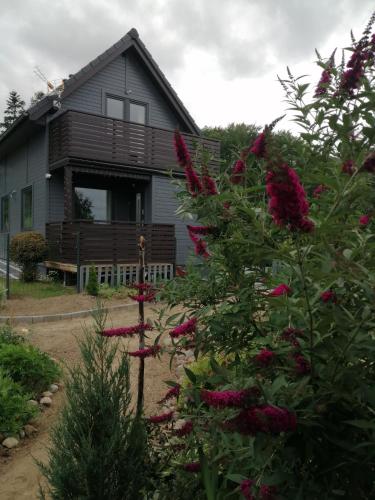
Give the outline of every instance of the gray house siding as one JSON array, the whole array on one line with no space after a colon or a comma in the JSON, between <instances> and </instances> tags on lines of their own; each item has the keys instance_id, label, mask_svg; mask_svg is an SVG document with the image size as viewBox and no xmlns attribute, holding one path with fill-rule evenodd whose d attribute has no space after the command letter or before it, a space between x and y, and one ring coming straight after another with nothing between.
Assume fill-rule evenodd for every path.
<instances>
[{"instance_id":1,"label":"gray house siding","mask_svg":"<svg viewBox=\"0 0 375 500\"><path fill-rule=\"evenodd\" d=\"M152 177L152 222L155 223L175 224L176 248L176 265L184 265L192 248L186 227L187 223L176 216L176 211L179 205L178 200L176 197L176 187L172 185L169 178L156 175Z\"/></svg>"},{"instance_id":2,"label":"gray house siding","mask_svg":"<svg viewBox=\"0 0 375 500\"><path fill-rule=\"evenodd\" d=\"M63 99L62 108L105 115L105 94L121 97L130 101L134 100L146 104L148 108L148 124L156 127L174 129L178 126L184 131L184 126L179 121L168 102L157 88L136 54L130 51L115 59L71 94Z\"/></svg>"},{"instance_id":3,"label":"gray house siding","mask_svg":"<svg viewBox=\"0 0 375 500\"><path fill-rule=\"evenodd\" d=\"M44 131L41 131L1 161L0 165L1 171L1 197L11 193L9 213L9 219L11 235L22 230L21 223L21 197L22 189L32 185L33 195L33 230L38 231L44 234L45 230L46 214L47 207L46 202L46 181L45 176L46 168L45 145L44 141L45 139Z\"/></svg>"}]
</instances>

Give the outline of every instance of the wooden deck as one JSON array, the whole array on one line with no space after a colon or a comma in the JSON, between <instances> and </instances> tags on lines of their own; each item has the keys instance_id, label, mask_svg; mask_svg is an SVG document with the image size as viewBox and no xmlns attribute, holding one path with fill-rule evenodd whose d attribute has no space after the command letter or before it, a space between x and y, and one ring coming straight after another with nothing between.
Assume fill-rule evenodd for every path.
<instances>
[{"instance_id":1,"label":"wooden deck","mask_svg":"<svg viewBox=\"0 0 375 500\"><path fill-rule=\"evenodd\" d=\"M173 131L110 118L98 115L68 110L50 123L49 152L49 160L51 169L58 165L61 160L72 158L84 159L133 167L137 167L144 170L163 171L173 170L178 171L182 169L177 165L174 147ZM192 154L198 144L202 145L206 150L210 151L212 157L208 165L213 171L217 171L219 167L220 142L188 134L182 134L189 149Z\"/></svg>"},{"instance_id":2,"label":"wooden deck","mask_svg":"<svg viewBox=\"0 0 375 500\"><path fill-rule=\"evenodd\" d=\"M95 263L138 263L138 249L137 244L139 236L143 235L146 239L146 262L151 263L166 263L175 264L176 245L174 224L147 224L141 225L129 222L120 222L116 221L99 223L100 222L84 221L65 221L46 224L46 237L49 249L48 261L77 265Z\"/></svg>"}]
</instances>

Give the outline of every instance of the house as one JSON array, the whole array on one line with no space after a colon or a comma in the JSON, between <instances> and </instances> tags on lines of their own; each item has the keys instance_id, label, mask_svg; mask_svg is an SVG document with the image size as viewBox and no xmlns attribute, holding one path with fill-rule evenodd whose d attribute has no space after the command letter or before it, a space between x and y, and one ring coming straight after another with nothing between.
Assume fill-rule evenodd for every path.
<instances>
[{"instance_id":1,"label":"house","mask_svg":"<svg viewBox=\"0 0 375 500\"><path fill-rule=\"evenodd\" d=\"M17 119L11 127L0 136L0 215L1 231L14 234L20 231L35 230L45 234L49 247L49 256L45 266L76 274L81 281L86 279L88 264L95 264L106 281L126 282L138 260L136 241L141 233L147 238L147 262L159 275L172 274L175 264L184 264L188 255L189 243L185 223L174 214L179 203L175 197L176 187L171 183L170 170L177 176L184 175L176 162L173 146L173 131L179 127L190 150L200 143L212 152L211 169L218 167L219 142L202 139L198 127L141 40L136 30L132 29L119 41L75 74L65 80L60 88L49 94Z\"/></svg>"}]
</instances>

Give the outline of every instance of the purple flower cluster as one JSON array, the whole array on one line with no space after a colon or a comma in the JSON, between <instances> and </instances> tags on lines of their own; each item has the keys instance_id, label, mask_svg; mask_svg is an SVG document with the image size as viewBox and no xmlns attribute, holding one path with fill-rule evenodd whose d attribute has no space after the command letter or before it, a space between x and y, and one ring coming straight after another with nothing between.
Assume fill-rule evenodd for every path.
<instances>
[{"instance_id":1,"label":"purple flower cluster","mask_svg":"<svg viewBox=\"0 0 375 500\"><path fill-rule=\"evenodd\" d=\"M275 171L269 171L266 178L266 188L269 199L269 210L275 223L280 226L286 226L292 231L311 232L314 227L313 222L307 218L309 211L309 205L307 200L305 191L295 170L290 167L285 163Z\"/></svg>"},{"instance_id":2,"label":"purple flower cluster","mask_svg":"<svg viewBox=\"0 0 375 500\"><path fill-rule=\"evenodd\" d=\"M103 330L102 335L107 337L128 336L132 336L132 335L140 333L142 331L148 330L152 330L153 328L152 326L146 323L145 324L141 323L140 324L128 327L123 327L107 329Z\"/></svg>"},{"instance_id":3,"label":"purple flower cluster","mask_svg":"<svg viewBox=\"0 0 375 500\"><path fill-rule=\"evenodd\" d=\"M183 335L185 335L195 333L196 329L197 322L197 318L193 317L187 321L177 326L170 332L170 336L174 338L177 338Z\"/></svg>"}]
</instances>

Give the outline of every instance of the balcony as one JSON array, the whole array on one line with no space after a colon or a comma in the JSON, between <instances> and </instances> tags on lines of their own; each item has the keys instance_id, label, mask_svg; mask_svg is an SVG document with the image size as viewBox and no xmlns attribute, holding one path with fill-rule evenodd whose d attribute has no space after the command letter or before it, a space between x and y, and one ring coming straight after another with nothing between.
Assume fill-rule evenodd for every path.
<instances>
[{"instance_id":1,"label":"balcony","mask_svg":"<svg viewBox=\"0 0 375 500\"><path fill-rule=\"evenodd\" d=\"M177 164L173 144L173 131L124 121L93 114L67 110L50 123L49 155L50 169L57 168L61 160L72 159L81 159L118 165L136 167L143 170L164 171L168 170L181 171L181 169ZM193 152L198 143L210 152L213 158L208 166L214 171L219 169L219 161L220 145L218 141L207 139L189 134L182 134L189 150Z\"/></svg>"},{"instance_id":2,"label":"balcony","mask_svg":"<svg viewBox=\"0 0 375 500\"><path fill-rule=\"evenodd\" d=\"M145 224L141 225L136 223L115 221L105 222L83 220L81 221L65 221L46 224L46 237L49 249L48 261L70 264L74 266L93 263L97 264L134 263L138 263L138 249L137 244L139 236L143 235L146 240L146 263L165 263L174 264L176 251L175 232L174 224Z\"/></svg>"}]
</instances>

